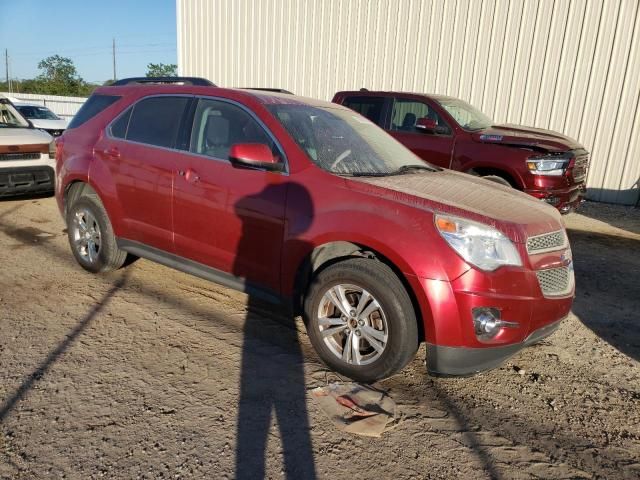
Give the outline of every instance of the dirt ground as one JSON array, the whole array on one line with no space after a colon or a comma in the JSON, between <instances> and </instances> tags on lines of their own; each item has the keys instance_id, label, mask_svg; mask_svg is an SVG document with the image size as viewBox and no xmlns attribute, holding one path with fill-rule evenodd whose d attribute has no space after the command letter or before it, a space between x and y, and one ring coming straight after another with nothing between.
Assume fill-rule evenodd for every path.
<instances>
[{"instance_id":1,"label":"dirt ground","mask_svg":"<svg viewBox=\"0 0 640 480\"><path fill-rule=\"evenodd\" d=\"M640 478L640 209L586 203L580 214L565 216L574 253L578 292L573 314L550 339L524 351L498 369L471 378L453 379L431 378L424 373L424 348L403 372L377 385L397 401L400 419L396 427L378 439L354 436L338 431L312 400L308 390L338 379L318 361L300 324L295 325L271 305L249 305L244 295L143 260L117 273L98 277L80 270L72 257L53 198L0 202L0 478L260 478L262 469L267 478L391 479L428 478Z\"/></svg>"}]
</instances>

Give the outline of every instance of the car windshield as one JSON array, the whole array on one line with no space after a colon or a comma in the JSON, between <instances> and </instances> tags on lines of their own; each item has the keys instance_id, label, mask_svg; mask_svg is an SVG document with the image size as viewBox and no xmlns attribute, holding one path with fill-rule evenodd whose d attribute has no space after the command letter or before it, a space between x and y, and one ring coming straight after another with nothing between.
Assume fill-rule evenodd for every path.
<instances>
[{"instance_id":1,"label":"car windshield","mask_svg":"<svg viewBox=\"0 0 640 480\"><path fill-rule=\"evenodd\" d=\"M477 109L463 100L455 99L442 99L437 101L454 119L463 129L472 131L483 129L489 127L493 124L493 120Z\"/></svg>"},{"instance_id":2,"label":"car windshield","mask_svg":"<svg viewBox=\"0 0 640 480\"><path fill-rule=\"evenodd\" d=\"M339 108L323 107L295 104L279 104L267 106L296 142L313 162L323 169L339 175L362 176L382 176L399 174L415 170L435 171L437 168L426 163L373 123L364 117L350 110Z\"/></svg>"},{"instance_id":3,"label":"car windshield","mask_svg":"<svg viewBox=\"0 0 640 480\"><path fill-rule=\"evenodd\" d=\"M28 119L43 120L60 120L60 118L50 110L47 108L42 106L20 105L16 105L16 107L22 115Z\"/></svg>"},{"instance_id":4,"label":"car windshield","mask_svg":"<svg viewBox=\"0 0 640 480\"><path fill-rule=\"evenodd\" d=\"M23 118L13 106L13 105L6 100L0 99L0 128L28 128L29 126L28 122Z\"/></svg>"}]
</instances>

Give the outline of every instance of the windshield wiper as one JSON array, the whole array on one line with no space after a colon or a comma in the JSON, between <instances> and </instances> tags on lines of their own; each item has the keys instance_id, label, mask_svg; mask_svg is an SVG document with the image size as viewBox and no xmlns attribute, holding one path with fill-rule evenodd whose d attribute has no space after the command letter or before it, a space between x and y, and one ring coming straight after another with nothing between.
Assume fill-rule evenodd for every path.
<instances>
[{"instance_id":1,"label":"windshield wiper","mask_svg":"<svg viewBox=\"0 0 640 480\"><path fill-rule=\"evenodd\" d=\"M437 169L436 168L425 165L405 165L396 170L396 171L392 172L391 175L396 175L410 172L414 170L425 170L433 172L437 171Z\"/></svg>"},{"instance_id":2,"label":"windshield wiper","mask_svg":"<svg viewBox=\"0 0 640 480\"><path fill-rule=\"evenodd\" d=\"M388 176L394 174L390 172L355 172L341 173L333 172L338 174L339 175L345 176L360 177L383 177Z\"/></svg>"}]
</instances>

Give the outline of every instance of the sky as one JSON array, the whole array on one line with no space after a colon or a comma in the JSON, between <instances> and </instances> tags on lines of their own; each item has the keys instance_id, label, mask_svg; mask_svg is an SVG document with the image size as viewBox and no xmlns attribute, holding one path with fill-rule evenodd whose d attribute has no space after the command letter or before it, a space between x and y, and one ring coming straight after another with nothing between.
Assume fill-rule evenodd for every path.
<instances>
[{"instance_id":1,"label":"sky","mask_svg":"<svg viewBox=\"0 0 640 480\"><path fill-rule=\"evenodd\" d=\"M12 78L32 78L40 73L37 67L38 62L48 56L57 54L72 59L80 76L86 81L100 83L113 77L112 38L116 40L116 73L118 78L145 75L147 63L177 63L176 44L176 0L0 0L0 79L5 80L5 48L9 54L9 73Z\"/></svg>"}]
</instances>

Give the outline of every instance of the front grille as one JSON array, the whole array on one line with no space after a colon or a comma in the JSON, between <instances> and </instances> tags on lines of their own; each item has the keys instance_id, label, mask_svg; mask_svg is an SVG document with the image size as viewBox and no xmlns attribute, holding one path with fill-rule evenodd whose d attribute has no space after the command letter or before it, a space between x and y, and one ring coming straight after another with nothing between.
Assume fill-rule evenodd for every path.
<instances>
[{"instance_id":1,"label":"front grille","mask_svg":"<svg viewBox=\"0 0 640 480\"><path fill-rule=\"evenodd\" d=\"M47 193L53 191L55 174L52 168L47 166L12 168L4 168L0 169L0 197L31 193Z\"/></svg>"},{"instance_id":2,"label":"front grille","mask_svg":"<svg viewBox=\"0 0 640 480\"><path fill-rule=\"evenodd\" d=\"M37 160L41 158L41 153L5 153L0 155L0 161L6 161L27 160Z\"/></svg>"},{"instance_id":3,"label":"front grille","mask_svg":"<svg viewBox=\"0 0 640 480\"><path fill-rule=\"evenodd\" d=\"M561 267L542 270L537 271L536 273L540 287L544 296L547 297L554 297L565 296L571 293L575 283L573 268L571 262L569 265Z\"/></svg>"},{"instance_id":4,"label":"front grille","mask_svg":"<svg viewBox=\"0 0 640 480\"><path fill-rule=\"evenodd\" d=\"M583 181L587 175L589 164L589 154L585 154L575 158L573 170L572 169L572 174L574 181L579 182Z\"/></svg>"},{"instance_id":5,"label":"front grille","mask_svg":"<svg viewBox=\"0 0 640 480\"><path fill-rule=\"evenodd\" d=\"M563 230L559 230L554 232L553 232L531 237L527 241L527 251L531 254L536 254L560 249L565 247L567 238Z\"/></svg>"}]
</instances>

